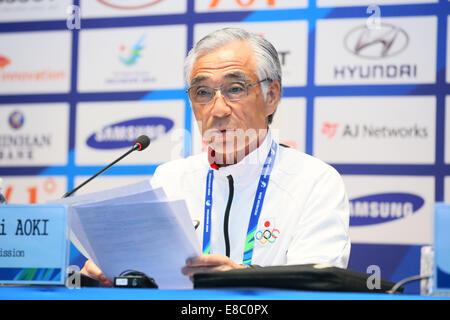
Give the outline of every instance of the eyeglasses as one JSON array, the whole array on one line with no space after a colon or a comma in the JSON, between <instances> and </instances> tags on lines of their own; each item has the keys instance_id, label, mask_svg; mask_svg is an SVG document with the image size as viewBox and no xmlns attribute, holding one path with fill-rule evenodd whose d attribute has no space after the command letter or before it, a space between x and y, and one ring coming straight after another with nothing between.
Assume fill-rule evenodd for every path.
<instances>
[{"instance_id":1,"label":"eyeglasses","mask_svg":"<svg viewBox=\"0 0 450 320\"><path fill-rule=\"evenodd\" d=\"M207 104L215 97L216 91L220 90L221 94L230 102L235 102L243 99L248 96L248 88L255 85L259 84L265 81L273 81L269 78L266 78L257 82L246 84L248 83L237 81L231 81L223 83L220 87L216 88L210 87L211 86L199 85L193 86L186 90L186 93L188 93L191 101L198 104Z\"/></svg>"}]
</instances>

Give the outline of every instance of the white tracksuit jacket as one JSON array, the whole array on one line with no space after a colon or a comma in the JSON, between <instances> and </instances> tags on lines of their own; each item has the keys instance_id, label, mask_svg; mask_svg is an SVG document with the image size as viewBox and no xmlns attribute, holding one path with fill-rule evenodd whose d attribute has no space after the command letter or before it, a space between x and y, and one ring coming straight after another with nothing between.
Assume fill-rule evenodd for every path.
<instances>
[{"instance_id":1,"label":"white tracksuit jacket","mask_svg":"<svg viewBox=\"0 0 450 320\"><path fill-rule=\"evenodd\" d=\"M289 148L279 146L255 235L255 244L251 264L265 266L318 263L328 264L343 268L347 267L350 251L349 226L349 206L343 182L338 172L327 164L311 156ZM235 263L242 263L249 219L261 172L272 142L271 131L261 145L237 164L220 168L214 171L211 223L211 254L228 254ZM169 199L185 199L192 219L201 222L196 232L202 244L206 181L207 173L210 168L206 152L188 158L167 162L157 168L151 182L153 187L162 187ZM231 190L232 200L230 210L225 213ZM224 223L228 219L228 226L224 229Z\"/></svg>"}]
</instances>

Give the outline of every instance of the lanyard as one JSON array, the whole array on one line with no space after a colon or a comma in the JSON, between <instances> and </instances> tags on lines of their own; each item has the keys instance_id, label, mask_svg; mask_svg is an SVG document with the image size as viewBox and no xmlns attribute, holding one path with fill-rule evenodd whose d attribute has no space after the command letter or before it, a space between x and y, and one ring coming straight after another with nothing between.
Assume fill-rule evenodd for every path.
<instances>
[{"instance_id":1,"label":"lanyard","mask_svg":"<svg viewBox=\"0 0 450 320\"><path fill-rule=\"evenodd\" d=\"M250 265L252 259L254 244L254 238L259 218L262 208L274 161L277 151L277 144L273 140L271 148L264 163L252 209L245 242L243 260L243 264ZM212 196L214 173L213 168L208 171L206 182L206 190L204 212L203 252L203 254L210 254L211 225L211 213L213 201Z\"/></svg>"}]
</instances>

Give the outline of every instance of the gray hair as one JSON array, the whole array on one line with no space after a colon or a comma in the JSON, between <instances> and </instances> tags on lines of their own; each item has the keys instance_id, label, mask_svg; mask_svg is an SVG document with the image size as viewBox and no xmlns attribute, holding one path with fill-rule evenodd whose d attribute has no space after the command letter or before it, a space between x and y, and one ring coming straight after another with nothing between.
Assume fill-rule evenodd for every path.
<instances>
[{"instance_id":1,"label":"gray hair","mask_svg":"<svg viewBox=\"0 0 450 320\"><path fill-rule=\"evenodd\" d=\"M252 48L256 58L256 69L255 71L260 81L266 78L280 82L280 88L282 88L282 77L281 66L277 51L271 43L259 35L251 33L239 28L225 28L213 32L209 34L196 43L194 47L190 51L185 61L184 68L185 81L188 85L190 82L191 71L194 63L197 59L214 51L222 47L232 41L239 40L244 40L248 42ZM269 82L263 82L260 87L266 100ZM269 125L272 121L274 113L268 117Z\"/></svg>"}]
</instances>

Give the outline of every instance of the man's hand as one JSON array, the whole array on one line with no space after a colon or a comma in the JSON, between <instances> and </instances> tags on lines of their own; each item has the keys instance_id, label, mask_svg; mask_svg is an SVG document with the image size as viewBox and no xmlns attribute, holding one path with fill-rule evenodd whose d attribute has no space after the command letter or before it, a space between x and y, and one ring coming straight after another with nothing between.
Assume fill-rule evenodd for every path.
<instances>
[{"instance_id":1,"label":"man's hand","mask_svg":"<svg viewBox=\"0 0 450 320\"><path fill-rule=\"evenodd\" d=\"M91 260L87 260L82 270L81 269L81 273L100 282L101 286L111 287L114 283L108 279L98 267L98 266L94 264Z\"/></svg>"},{"instance_id":2,"label":"man's hand","mask_svg":"<svg viewBox=\"0 0 450 320\"><path fill-rule=\"evenodd\" d=\"M234 269L241 269L246 267L236 263L232 261L229 257L222 255L209 254L207 255L203 255L187 259L186 266L182 268L182 273L190 277L191 281L193 281L193 276L195 273L208 272L222 271L226 271Z\"/></svg>"}]
</instances>

